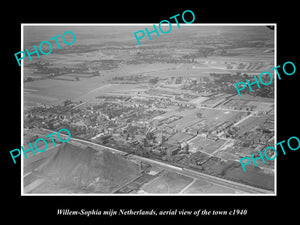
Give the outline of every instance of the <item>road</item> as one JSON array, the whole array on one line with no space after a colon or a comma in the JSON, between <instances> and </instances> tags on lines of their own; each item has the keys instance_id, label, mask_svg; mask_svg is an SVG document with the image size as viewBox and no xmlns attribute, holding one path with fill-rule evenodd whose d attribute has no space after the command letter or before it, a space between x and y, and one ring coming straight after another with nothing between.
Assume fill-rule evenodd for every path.
<instances>
[{"instance_id":1,"label":"road","mask_svg":"<svg viewBox=\"0 0 300 225\"><path fill-rule=\"evenodd\" d=\"M177 173L191 177L199 179L204 180L211 183L227 187L239 190L243 192L249 193L262 194L272 194L272 192L267 190L262 189L236 182L227 180L217 177L213 176L193 170L189 169L183 168L165 163L151 159L135 155L131 155L133 158L159 166L168 170L171 170Z\"/></svg>"},{"instance_id":2,"label":"road","mask_svg":"<svg viewBox=\"0 0 300 225\"><path fill-rule=\"evenodd\" d=\"M196 107L200 109L204 109L219 110L225 111L240 112L245 112L246 113L250 111L242 110L229 109L225 108L217 108L202 106L198 106Z\"/></svg>"},{"instance_id":3,"label":"road","mask_svg":"<svg viewBox=\"0 0 300 225\"><path fill-rule=\"evenodd\" d=\"M180 173L187 176L191 176L195 178L200 179L219 185L239 190L243 192L249 193L260 194L273 194L273 192L266 190L243 184L213 176L203 173L189 169L183 168L177 166L171 165L167 163L152 159L132 154L131 153L131 157L134 159L150 163L161 167L166 169L176 171L174 172ZM71 137L71 140L103 148L122 155L124 155L128 153L126 152L102 145L88 141L76 138ZM43 128L40 129L45 130L51 133L56 132L56 131L51 130ZM60 134L62 136L66 136L68 135Z\"/></svg>"},{"instance_id":4,"label":"road","mask_svg":"<svg viewBox=\"0 0 300 225\"><path fill-rule=\"evenodd\" d=\"M78 105L72 108L71 111L77 108L86 103L87 102L83 102Z\"/></svg>"}]
</instances>

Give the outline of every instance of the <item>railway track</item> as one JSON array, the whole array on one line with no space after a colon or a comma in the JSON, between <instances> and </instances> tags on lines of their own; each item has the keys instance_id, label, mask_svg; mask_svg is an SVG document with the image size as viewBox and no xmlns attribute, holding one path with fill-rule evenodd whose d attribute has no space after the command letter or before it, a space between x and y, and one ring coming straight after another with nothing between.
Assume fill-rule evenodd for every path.
<instances>
[{"instance_id":1,"label":"railway track","mask_svg":"<svg viewBox=\"0 0 300 225\"><path fill-rule=\"evenodd\" d=\"M273 195L275 194L271 191L259 188L244 184L231 181L214 176L203 173L182 167L175 166L173 165L152 159L132 154L130 154L132 158L150 163L157 165L170 170L173 170L184 175L185 175L196 178L205 180L215 184L231 188L242 191L243 192L254 194L266 194ZM71 140L96 146L104 148L113 152L118 153L122 155L126 155L129 153L123 151L112 148L88 141L76 138L71 138ZM55 131L43 128L41 129L51 132L57 132ZM60 134L62 136L66 136L68 135Z\"/></svg>"}]
</instances>

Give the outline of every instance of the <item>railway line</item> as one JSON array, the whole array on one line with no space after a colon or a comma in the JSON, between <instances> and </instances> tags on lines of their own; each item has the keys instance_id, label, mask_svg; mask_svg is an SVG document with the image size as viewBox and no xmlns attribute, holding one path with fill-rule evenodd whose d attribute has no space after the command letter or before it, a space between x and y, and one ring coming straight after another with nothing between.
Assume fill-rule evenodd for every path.
<instances>
[{"instance_id":1,"label":"railway line","mask_svg":"<svg viewBox=\"0 0 300 225\"><path fill-rule=\"evenodd\" d=\"M271 191L267 190L240 183L233 181L228 180L217 177L186 168L173 165L160 161L133 154L129 154L126 152L116 149L95 143L89 141L71 137L71 140L99 147L104 148L113 152L116 153L126 156L130 155L130 157L136 160L150 163L161 167L170 170L174 171L183 175L189 176L195 178L204 180L209 182L215 184L234 189L238 190L242 192L254 194L268 194L270 195L275 194ZM50 132L55 132L55 131L43 128L40 129ZM59 135L64 136L64 133Z\"/></svg>"}]
</instances>

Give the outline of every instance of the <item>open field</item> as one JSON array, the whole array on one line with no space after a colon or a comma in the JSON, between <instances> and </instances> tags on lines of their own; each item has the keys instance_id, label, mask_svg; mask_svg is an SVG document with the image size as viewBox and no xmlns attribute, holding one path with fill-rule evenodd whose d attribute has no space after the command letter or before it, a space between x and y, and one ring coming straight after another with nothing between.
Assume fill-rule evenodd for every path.
<instances>
[{"instance_id":1,"label":"open field","mask_svg":"<svg viewBox=\"0 0 300 225\"><path fill-rule=\"evenodd\" d=\"M58 146L56 152L49 155L43 164L38 167L33 169L32 173L25 177L24 181L25 189L34 182L39 179L43 179L44 181L34 188L34 189L29 190L35 193L76 193L80 192L89 193L93 193L100 192L109 193L118 187L139 176L139 172L138 165L122 157L107 150L98 151L90 147L81 148L75 145L65 143Z\"/></svg>"},{"instance_id":2,"label":"open field","mask_svg":"<svg viewBox=\"0 0 300 225\"><path fill-rule=\"evenodd\" d=\"M221 151L220 151L215 154L215 156L216 156L225 160L238 160L239 162L240 156L237 155L229 152L225 150Z\"/></svg>"},{"instance_id":3,"label":"open field","mask_svg":"<svg viewBox=\"0 0 300 225\"><path fill-rule=\"evenodd\" d=\"M138 92L142 90L139 84L106 84L102 77L93 77L91 78L82 78L78 81L61 80L55 79L39 80L27 83L24 84L24 90L27 92L24 96L24 103L25 107L35 103L52 104L61 104L64 100L81 101L90 101L94 102L97 101L96 97L100 95L104 95L111 94L134 95Z\"/></svg>"},{"instance_id":4,"label":"open field","mask_svg":"<svg viewBox=\"0 0 300 225\"><path fill-rule=\"evenodd\" d=\"M264 123L267 119L267 116L263 116L259 117L255 116L251 116L240 123L236 126L240 128L239 133L242 134L247 131L249 131L258 126L264 124Z\"/></svg>"},{"instance_id":5,"label":"open field","mask_svg":"<svg viewBox=\"0 0 300 225\"><path fill-rule=\"evenodd\" d=\"M176 193L180 192L183 188L193 181L193 179L189 177L173 172L169 172L165 171L160 177L147 184L142 187L143 190L148 193Z\"/></svg>"},{"instance_id":6,"label":"open field","mask_svg":"<svg viewBox=\"0 0 300 225\"><path fill-rule=\"evenodd\" d=\"M46 80L39 80L27 83L24 84L24 89L36 89L38 90L28 96L24 96L24 102L26 107L27 98L29 97L29 99L32 97L37 98L41 97L40 103L47 103L49 102L42 99L45 97L55 99L59 103L66 99L75 100L81 96L81 95L85 94L90 91L90 90L104 85L103 83L103 79L98 77L94 77L88 79L82 80L78 82L73 82L61 80L48 79Z\"/></svg>"},{"instance_id":7,"label":"open field","mask_svg":"<svg viewBox=\"0 0 300 225\"><path fill-rule=\"evenodd\" d=\"M201 180L196 180L196 181L182 193L186 194L190 194L205 193L211 194L222 193L234 194L236 192L232 189L228 188L219 186L219 185L214 184Z\"/></svg>"},{"instance_id":8,"label":"open field","mask_svg":"<svg viewBox=\"0 0 300 225\"><path fill-rule=\"evenodd\" d=\"M252 96L245 94L240 95L242 96L236 95L231 98L231 99L240 101L244 100L253 101L257 101L262 103L266 102L267 103L274 103L274 99L272 98L266 98L258 96Z\"/></svg>"},{"instance_id":9,"label":"open field","mask_svg":"<svg viewBox=\"0 0 300 225\"><path fill-rule=\"evenodd\" d=\"M200 121L202 120L198 118L197 119L196 114L191 114L188 116L186 116L181 119L178 120L173 122L167 126L180 130L193 125L199 122Z\"/></svg>"},{"instance_id":10,"label":"open field","mask_svg":"<svg viewBox=\"0 0 300 225\"><path fill-rule=\"evenodd\" d=\"M189 142L189 144L191 149L197 149L197 151L201 151L206 153L211 154L215 151L225 143L225 140L220 139L216 141L211 140L203 138L204 137L198 137Z\"/></svg>"},{"instance_id":11,"label":"open field","mask_svg":"<svg viewBox=\"0 0 300 225\"><path fill-rule=\"evenodd\" d=\"M273 109L274 107L274 102L270 103L266 102L255 101L240 99L234 99L234 98L224 104L223 106L234 109L239 109L246 108L251 109L255 111L267 112Z\"/></svg>"},{"instance_id":12,"label":"open field","mask_svg":"<svg viewBox=\"0 0 300 225\"><path fill-rule=\"evenodd\" d=\"M211 129L216 126L224 122L237 121L241 119L242 117L246 116L247 113L243 112L236 112L223 110L213 109L199 109L199 111L202 115L202 117L206 119L208 127Z\"/></svg>"},{"instance_id":13,"label":"open field","mask_svg":"<svg viewBox=\"0 0 300 225\"><path fill-rule=\"evenodd\" d=\"M245 182L249 183L250 185L264 187L265 189L274 190L274 175L256 172L259 170L258 168L251 165L248 165L245 173L241 167L237 168L232 168L227 170L226 172L226 176L230 178L239 179L243 180Z\"/></svg>"}]
</instances>

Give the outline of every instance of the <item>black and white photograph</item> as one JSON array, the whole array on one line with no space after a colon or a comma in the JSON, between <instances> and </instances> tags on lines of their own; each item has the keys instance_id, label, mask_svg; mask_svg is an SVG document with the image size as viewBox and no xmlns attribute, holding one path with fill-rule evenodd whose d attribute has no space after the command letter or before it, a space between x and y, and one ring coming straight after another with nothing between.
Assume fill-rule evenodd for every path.
<instances>
[{"instance_id":1,"label":"black and white photograph","mask_svg":"<svg viewBox=\"0 0 300 225\"><path fill-rule=\"evenodd\" d=\"M172 29L168 34L147 33L152 39L145 37L137 42L133 34L137 31L146 33L145 26L149 31L153 24L90 24L82 25L70 24L56 25L22 24L23 48L31 54L22 60L23 86L23 146L26 150L33 146L33 150L22 154L23 184L23 194L101 195L106 194L129 195L275 195L275 165L274 160L257 159L245 166L243 171L241 158L250 156L259 157L258 151L274 144L275 126L275 94L274 84L267 75L261 76L262 82L271 84L265 86L255 82L254 76L275 67L275 51L276 29L269 29L270 24L183 24L178 28L174 23L161 25L162 30ZM64 132L53 135L54 145L48 135L54 132L58 133L60 129L68 129L71 137L67 143L63 138L69 136ZM247 79L250 84L243 90L243 85L237 89L234 85ZM33 46L40 46L39 51L48 55L37 54ZM266 153L270 158L275 153L271 150Z\"/></svg>"},{"instance_id":2,"label":"black and white photograph","mask_svg":"<svg viewBox=\"0 0 300 225\"><path fill-rule=\"evenodd\" d=\"M214 224L270 224L284 219L288 223L295 223L299 211L298 180L300 146L299 125L299 95L298 54L297 5L289 2L266 4L259 2L198 2L194 5L175 2L166 4L150 2L110 2L84 2L61 2L52 4L41 2L34 8L32 3L14 3L6 6L2 15L3 59L2 90L2 161L4 178L2 180L4 221L34 224L48 223L53 224L115 225L128 224L186 224L191 225Z\"/></svg>"}]
</instances>

